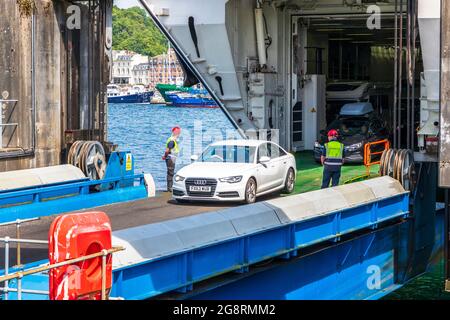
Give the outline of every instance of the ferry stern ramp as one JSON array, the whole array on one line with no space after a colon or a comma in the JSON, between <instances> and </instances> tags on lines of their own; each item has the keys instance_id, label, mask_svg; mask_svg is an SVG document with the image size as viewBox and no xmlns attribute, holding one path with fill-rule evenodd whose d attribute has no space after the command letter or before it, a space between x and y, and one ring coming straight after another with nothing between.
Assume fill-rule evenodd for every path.
<instances>
[{"instance_id":1,"label":"ferry stern ramp","mask_svg":"<svg viewBox=\"0 0 450 320\"><path fill-rule=\"evenodd\" d=\"M387 292L395 288L395 262L398 246L396 233L409 214L409 192L405 191L398 181L387 176L368 181L271 200L237 208L232 208L118 231L113 233L113 244L127 248L113 257L114 273L113 295L131 299L165 298L216 299L362 299L373 298L382 291ZM367 285L372 278L380 280L372 286Z\"/></svg>"},{"instance_id":2,"label":"ferry stern ramp","mask_svg":"<svg viewBox=\"0 0 450 320\"><path fill-rule=\"evenodd\" d=\"M413 227L410 210L411 196L396 179L385 176L367 181L275 199L233 208L205 208L205 213L188 215L189 207L175 206L184 209L184 217L172 219L156 219L151 223L118 230L115 224L115 215L111 216L113 228L113 244L125 247L124 251L113 255L113 282L111 297L136 300L141 299L377 299L398 288L411 276L411 262L416 256L411 249L412 237L417 237L420 233L407 233ZM48 283L44 275L24 277L22 286L47 291ZM25 299L41 299L46 297L36 294L24 294ZM425 257L420 258L428 264L431 252ZM47 262L43 260L33 263L38 265ZM128 204L117 204L109 207L123 206ZM435 247L443 244L437 240ZM11 291L10 300L15 295Z\"/></svg>"}]
</instances>

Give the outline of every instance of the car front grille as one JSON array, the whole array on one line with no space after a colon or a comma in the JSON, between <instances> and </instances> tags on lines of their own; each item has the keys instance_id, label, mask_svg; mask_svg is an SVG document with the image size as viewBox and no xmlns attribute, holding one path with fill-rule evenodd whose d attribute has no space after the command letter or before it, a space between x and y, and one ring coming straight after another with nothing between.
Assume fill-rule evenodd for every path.
<instances>
[{"instance_id":1,"label":"car front grille","mask_svg":"<svg viewBox=\"0 0 450 320\"><path fill-rule=\"evenodd\" d=\"M187 178L185 182L186 189L187 193L189 196L200 197L210 197L214 196L217 185L217 180L215 179L201 178ZM198 192L190 191L190 186L210 186L211 188L211 192Z\"/></svg>"}]
</instances>

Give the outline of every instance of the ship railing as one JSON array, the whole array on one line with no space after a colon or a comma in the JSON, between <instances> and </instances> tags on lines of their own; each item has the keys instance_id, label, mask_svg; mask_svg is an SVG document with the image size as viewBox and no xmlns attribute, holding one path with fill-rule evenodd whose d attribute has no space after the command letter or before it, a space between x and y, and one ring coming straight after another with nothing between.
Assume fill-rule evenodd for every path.
<instances>
[{"instance_id":1,"label":"ship railing","mask_svg":"<svg viewBox=\"0 0 450 320\"><path fill-rule=\"evenodd\" d=\"M101 300L123 300L119 297L108 297L106 291L106 275L107 257L117 252L125 250L125 248L119 246L109 249L105 249L95 253L53 264L48 263L40 266L24 270L17 271L13 273L9 273L10 244L15 242L17 253L17 264L14 268L21 268L21 255L20 244L31 244L48 246L48 241L44 240L20 239L20 225L24 223L35 221L41 218L33 218L31 219L19 219L13 222L2 223L0 226L4 226L16 224L16 234L17 238L6 237L0 238L0 242L4 242L4 252L5 256L4 271L4 275L0 277L0 284L4 282L4 287L0 287L0 292L3 292L4 300L9 300L9 292L17 292L17 300L22 300L22 294L24 293L40 295L49 295L49 291L26 289L22 288L22 279L26 276L42 273L57 268L100 257L102 258L101 277L102 286L101 287ZM17 278L17 288L9 288L9 282Z\"/></svg>"}]
</instances>

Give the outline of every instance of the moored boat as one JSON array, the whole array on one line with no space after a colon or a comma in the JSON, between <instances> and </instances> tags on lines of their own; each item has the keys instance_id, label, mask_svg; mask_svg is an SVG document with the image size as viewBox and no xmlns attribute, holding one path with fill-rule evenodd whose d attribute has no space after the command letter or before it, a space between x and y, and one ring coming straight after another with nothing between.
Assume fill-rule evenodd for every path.
<instances>
[{"instance_id":1,"label":"moored boat","mask_svg":"<svg viewBox=\"0 0 450 320\"><path fill-rule=\"evenodd\" d=\"M174 84L164 84L160 83L155 86L155 87L157 90L159 92L166 102L170 102L170 99L168 99L167 94L169 92L175 92L173 91L182 92L188 92L192 89L191 88L178 85Z\"/></svg>"},{"instance_id":2,"label":"moored boat","mask_svg":"<svg viewBox=\"0 0 450 320\"><path fill-rule=\"evenodd\" d=\"M146 91L144 86L138 85L133 86L132 88L124 92L120 90L119 86L112 84L108 86L107 94L108 98L108 103L150 103L154 94L154 91Z\"/></svg>"},{"instance_id":3,"label":"moored boat","mask_svg":"<svg viewBox=\"0 0 450 320\"><path fill-rule=\"evenodd\" d=\"M166 96L169 101L168 104L173 106L182 107L194 107L213 108L217 108L218 106L216 102L208 95L203 93L194 94L183 92L166 92Z\"/></svg>"}]
</instances>

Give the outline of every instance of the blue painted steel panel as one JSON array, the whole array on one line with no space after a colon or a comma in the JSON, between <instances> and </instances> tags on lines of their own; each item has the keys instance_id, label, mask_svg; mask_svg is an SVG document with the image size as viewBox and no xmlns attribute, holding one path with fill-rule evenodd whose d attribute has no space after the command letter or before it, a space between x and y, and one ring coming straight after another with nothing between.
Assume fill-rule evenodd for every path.
<instances>
[{"instance_id":1,"label":"blue painted steel panel","mask_svg":"<svg viewBox=\"0 0 450 320\"><path fill-rule=\"evenodd\" d=\"M128 297L131 299L139 300L149 298L162 293L181 288L180 283L187 285L188 283L185 271L185 255L169 256L168 258L155 260L153 264L138 264L131 267L118 269L114 270L113 275L113 288L110 296L121 297Z\"/></svg>"},{"instance_id":2,"label":"blue painted steel panel","mask_svg":"<svg viewBox=\"0 0 450 320\"><path fill-rule=\"evenodd\" d=\"M313 219L297 221L257 232L236 236L230 240L225 238L212 242L209 237L199 236L205 245L199 246L201 242L190 242L193 247L153 259L140 259L138 264L133 264L119 268L122 280L116 279L115 281L123 281L120 286L131 290L125 279L131 279L136 272L136 268L140 270L139 274L150 273L154 272L154 264L161 264L164 260L168 259L176 265L167 266L167 273L172 273L172 270L179 270L170 276L164 274L164 287L155 287L155 281L146 294L135 294L123 297L127 299L136 299L143 295L150 297L159 292L176 289L189 290L194 282L218 275L233 270L245 272L252 264L272 258L279 257L287 258L301 248L330 239L337 239L344 234L370 226L375 228L380 221L390 218L384 213L377 215L377 202L359 206L317 217ZM390 220L408 215L408 194L402 194L394 197L394 201L388 202L381 207L385 210L388 206L391 211ZM196 227L188 228L187 218L173 220L173 225L178 225L177 230L185 230L189 233L190 237L194 237ZM113 294L120 295L117 291L113 287ZM343 215L346 223L341 223ZM130 282L130 286L134 286L134 280ZM195 218L201 219L204 215L200 215ZM355 217L362 214L363 218ZM141 287L143 282L138 282ZM173 259L177 256L181 259ZM135 288L140 292L142 289Z\"/></svg>"},{"instance_id":3,"label":"blue painted steel panel","mask_svg":"<svg viewBox=\"0 0 450 320\"><path fill-rule=\"evenodd\" d=\"M198 299L258 299L277 299L281 300L310 299L367 299L381 291L395 288L394 278L395 268L394 264L398 225L386 229L380 230L368 235L334 245L328 248L303 257L295 258L287 263L279 264L260 272L256 269L239 280L220 286L215 286L205 292L189 298ZM377 272L381 281L378 285L375 281Z\"/></svg>"},{"instance_id":4,"label":"blue painted steel panel","mask_svg":"<svg viewBox=\"0 0 450 320\"><path fill-rule=\"evenodd\" d=\"M107 170L106 169L105 178L101 180L89 180L88 178L40 186L10 190L0 192L0 223L13 221L17 219L24 219L45 216L105 205L120 202L142 199L147 197L147 191L144 182L144 174L134 175L134 161L130 152L114 152L109 155Z\"/></svg>"},{"instance_id":5,"label":"blue painted steel panel","mask_svg":"<svg viewBox=\"0 0 450 320\"><path fill-rule=\"evenodd\" d=\"M39 197L40 191L35 190L33 196L35 200L31 203L27 204L0 208L0 223L12 221L19 219L25 219L45 216L105 205L115 203L141 199L147 197L147 191L144 184L135 187L123 188L116 188L112 190L100 192L94 192L90 193L89 188L86 184L82 183L77 194L48 201L42 201ZM114 182L114 179L109 180ZM91 181L89 184L93 184ZM120 179L115 180L120 181Z\"/></svg>"},{"instance_id":6,"label":"blue painted steel panel","mask_svg":"<svg viewBox=\"0 0 450 320\"><path fill-rule=\"evenodd\" d=\"M190 272L191 274L191 281L198 281L218 275L217 270L223 270L219 273L223 273L232 270L240 269L243 262L240 248L242 244L238 241L228 241L217 246L217 253L213 258L211 255L210 248L207 247L194 252L192 256L186 256L191 259L192 264Z\"/></svg>"},{"instance_id":7,"label":"blue painted steel panel","mask_svg":"<svg viewBox=\"0 0 450 320\"><path fill-rule=\"evenodd\" d=\"M183 246L177 251L167 252L157 257L148 258L147 246L158 246L158 242L150 241L152 237L140 238L141 234L133 235L136 228L126 230L131 235L123 238L133 242L129 250L135 250L134 257L129 264L114 269L112 296L119 296L128 299L141 299L153 297L172 290L191 291L193 283L232 271L247 272L253 264L272 258L288 258L304 247L331 239L338 239L344 234L370 227L376 228L380 221L399 218L408 214L408 193L393 197L391 201L382 200L325 214L309 219L278 225L273 221L264 219L270 228L239 235L233 226L233 219L240 215L232 215L227 219L225 214L211 213L163 222L169 235L177 237ZM282 286L274 291L269 298L327 297L334 298L369 297L367 290L361 287L362 279L366 277L365 268L373 264L380 266L383 273L383 289L395 284L392 275L395 269L393 264L394 252L397 246L397 227L391 227L351 241L334 245L323 253L320 251L292 262L287 270L282 270L271 279L262 278L248 285L248 292L243 290L241 294L253 294L252 298L260 298L264 293L255 293L255 287L259 281L266 281L264 285L284 280L287 286L292 287L290 291ZM318 287L335 286L344 280L353 279L357 280L352 284L348 282L342 290L331 290L335 295L319 295ZM142 247L133 245L142 240ZM118 194L128 188L115 190ZM97 195L89 195L90 202ZM99 192L98 197L108 192ZM294 281L289 281L289 277L293 277ZM277 208L272 208L277 215ZM243 281L243 288L247 286Z\"/></svg>"},{"instance_id":8,"label":"blue painted steel panel","mask_svg":"<svg viewBox=\"0 0 450 320\"><path fill-rule=\"evenodd\" d=\"M247 244L246 260L248 264L259 262L277 256L290 252L293 248L290 241L291 229L290 227L283 227L274 229L261 233L259 233L249 236L247 240L248 246Z\"/></svg>"},{"instance_id":9,"label":"blue painted steel panel","mask_svg":"<svg viewBox=\"0 0 450 320\"><path fill-rule=\"evenodd\" d=\"M368 204L362 208L365 213L363 214L360 213L359 210L350 210L341 213L340 228L343 230L351 230L355 225L364 226L369 226L374 223L376 223L373 216L372 205Z\"/></svg>"},{"instance_id":10,"label":"blue painted steel panel","mask_svg":"<svg viewBox=\"0 0 450 320\"><path fill-rule=\"evenodd\" d=\"M336 222L337 215L325 216L320 216L316 218L304 221L304 223L296 224L294 229L295 233L294 237L295 241L295 246L301 248L309 245L318 242L339 236L336 232Z\"/></svg>"},{"instance_id":11,"label":"blue painted steel panel","mask_svg":"<svg viewBox=\"0 0 450 320\"><path fill-rule=\"evenodd\" d=\"M258 273L258 268L251 268L249 273L241 275L246 278L227 283L213 284L200 294L191 293L185 297L196 299L378 299L401 287L404 283L395 281L395 274L399 272L394 259L402 239L398 238L400 228L407 227L412 221L408 220L402 224L374 231L370 234L359 237L346 242L340 242L306 256L297 258ZM163 259L158 259L149 264L141 263L125 269L117 269L113 271L113 288L111 296L116 297L124 297L128 299L146 299L179 288L174 286L174 278L178 277L178 282L182 282L180 270L185 262L184 257L174 255ZM438 261L443 245L443 215L441 211L437 216L435 247L432 254L426 259L425 263L432 263ZM41 290L48 290L48 278L43 274L41 279L25 277L23 287ZM378 266L380 271L381 285L380 289L371 289L366 285L370 275L374 274L372 266ZM28 299L43 299L40 295L23 295ZM33 264L34 267L47 261L41 261ZM236 247L230 246L230 251L236 252ZM204 257L208 263L213 263L208 257ZM200 254L207 254L206 250Z\"/></svg>"}]
</instances>

